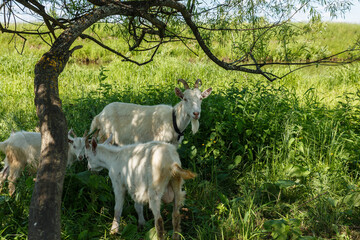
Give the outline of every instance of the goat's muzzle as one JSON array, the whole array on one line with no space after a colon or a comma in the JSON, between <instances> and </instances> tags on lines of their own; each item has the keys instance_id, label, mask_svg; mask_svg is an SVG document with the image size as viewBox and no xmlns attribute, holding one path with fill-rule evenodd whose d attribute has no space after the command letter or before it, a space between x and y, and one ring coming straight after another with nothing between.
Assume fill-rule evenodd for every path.
<instances>
[{"instance_id":1,"label":"goat's muzzle","mask_svg":"<svg viewBox=\"0 0 360 240\"><path fill-rule=\"evenodd\" d=\"M200 113L198 112L193 112L194 117L192 117L196 120L198 120L200 117Z\"/></svg>"}]
</instances>

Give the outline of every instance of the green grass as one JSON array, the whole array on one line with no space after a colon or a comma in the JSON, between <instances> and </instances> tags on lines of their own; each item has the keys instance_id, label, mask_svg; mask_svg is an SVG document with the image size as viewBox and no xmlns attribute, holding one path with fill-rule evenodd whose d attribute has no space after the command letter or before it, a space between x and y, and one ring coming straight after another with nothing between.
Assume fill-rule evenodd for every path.
<instances>
[{"instance_id":1,"label":"green grass","mask_svg":"<svg viewBox=\"0 0 360 240\"><path fill-rule=\"evenodd\" d=\"M182 232L185 239L356 239L360 237L360 191L359 180L360 118L359 63L335 68L315 67L296 72L282 80L270 83L258 76L222 70L203 56L196 57L177 45L162 48L154 62L141 67L125 62L93 45L89 45L75 53L59 79L60 94L69 127L73 127L78 135L89 128L92 119L107 104L114 101L120 101L144 104L175 104L179 101L174 92L177 78L183 78L193 82L198 78L203 80L203 89L213 87L213 93L203 102L199 133L192 135L187 128L184 142L179 149L183 165L199 174L197 178L185 183L187 197L182 214ZM131 200L127 198L123 214L120 235L116 237L109 236L114 204L111 182L105 170L98 175L87 173L85 163L77 163L68 170L65 178L62 211L62 239L141 239L152 234L154 224L151 213L147 208L144 213L148 223L142 231L137 231L136 213ZM6 47L0 58L0 142L8 137L12 129L34 131L37 125L33 94L34 65L48 48L35 39L29 39L23 55L16 55L6 36L0 35L0 44ZM0 196L0 239L26 239L28 208L34 183L33 178L26 170L18 182L16 195L10 198L5 190ZM354 29L348 39L356 34L359 25L330 24L322 33L331 35L337 29ZM171 206L164 206L162 213L165 220L165 227L171 237ZM91 64L84 64L86 57Z\"/></svg>"}]
</instances>

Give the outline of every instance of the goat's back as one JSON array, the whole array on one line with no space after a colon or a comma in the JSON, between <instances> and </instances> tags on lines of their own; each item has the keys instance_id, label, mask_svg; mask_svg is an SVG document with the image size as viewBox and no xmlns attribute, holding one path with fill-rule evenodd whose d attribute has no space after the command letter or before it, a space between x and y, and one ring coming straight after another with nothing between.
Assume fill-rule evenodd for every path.
<instances>
[{"instance_id":1,"label":"goat's back","mask_svg":"<svg viewBox=\"0 0 360 240\"><path fill-rule=\"evenodd\" d=\"M162 196L172 176L172 172L173 164L175 163L179 166L181 166L179 156L174 145L162 142L154 141L142 144L138 144L126 145L122 147L117 147L100 144L97 149L100 158L109 160L106 161L112 161L109 171L118 172L120 177L119 182L127 187L129 193L135 201L144 203L148 202L149 194L155 193L155 192Z\"/></svg>"},{"instance_id":2,"label":"goat's back","mask_svg":"<svg viewBox=\"0 0 360 240\"><path fill-rule=\"evenodd\" d=\"M28 164L35 166L37 165L37 162L40 156L41 142L41 134L36 132L32 132L21 131L11 134L11 135L7 140L3 142L6 146L5 149L10 146L14 147L14 149L18 149L22 151L25 156L27 160Z\"/></svg>"},{"instance_id":3,"label":"goat's back","mask_svg":"<svg viewBox=\"0 0 360 240\"><path fill-rule=\"evenodd\" d=\"M99 133L100 141L105 141L113 133L113 143L120 145L124 145L136 143L143 143L151 141L158 141L171 142L174 138L172 122L172 107L167 105L159 105L149 106L118 102L114 102L109 104L93 119L90 132L99 129Z\"/></svg>"}]
</instances>

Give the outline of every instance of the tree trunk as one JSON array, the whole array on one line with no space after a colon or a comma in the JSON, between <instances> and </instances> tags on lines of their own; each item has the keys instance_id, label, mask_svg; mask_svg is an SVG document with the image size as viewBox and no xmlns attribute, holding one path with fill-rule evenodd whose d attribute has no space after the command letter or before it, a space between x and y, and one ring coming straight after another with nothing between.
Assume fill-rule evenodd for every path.
<instances>
[{"instance_id":1,"label":"tree trunk","mask_svg":"<svg viewBox=\"0 0 360 240\"><path fill-rule=\"evenodd\" d=\"M60 240L61 232L61 220L60 216L61 210L61 200L67 157L68 146L67 141L67 122L61 108L61 101L59 97L58 84L58 77L67 61L68 58L63 58L53 55L48 51L35 66L35 102L40 128L42 138L41 149L41 159L39 169L36 178L36 182L31 201L29 212L29 227L28 238L37 240L42 239Z\"/></svg>"},{"instance_id":2,"label":"tree trunk","mask_svg":"<svg viewBox=\"0 0 360 240\"><path fill-rule=\"evenodd\" d=\"M35 94L35 103L39 120L42 141L41 146L40 166L38 170L34 189L29 210L28 240L61 240L61 200L66 166L68 146L67 139L67 132L68 128L64 113L62 112L61 101L59 97L58 84L58 78L67 63L70 56L78 47L70 48L73 43L80 35L87 28L99 20L111 15L119 14L122 15L130 15L134 12L127 7L120 5L108 4L110 5L97 8L91 14L87 14L80 18L60 35L53 44L49 52L44 54L35 67L35 78L34 82Z\"/></svg>"}]
</instances>

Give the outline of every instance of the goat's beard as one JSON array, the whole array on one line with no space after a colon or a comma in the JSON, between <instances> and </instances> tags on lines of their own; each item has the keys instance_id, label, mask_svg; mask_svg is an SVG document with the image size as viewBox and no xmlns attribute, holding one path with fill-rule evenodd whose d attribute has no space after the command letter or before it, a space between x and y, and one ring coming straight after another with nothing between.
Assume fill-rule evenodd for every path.
<instances>
[{"instance_id":1,"label":"goat's beard","mask_svg":"<svg viewBox=\"0 0 360 240\"><path fill-rule=\"evenodd\" d=\"M193 135L194 134L198 131L199 127L199 121L194 119L191 119L192 131Z\"/></svg>"}]
</instances>

